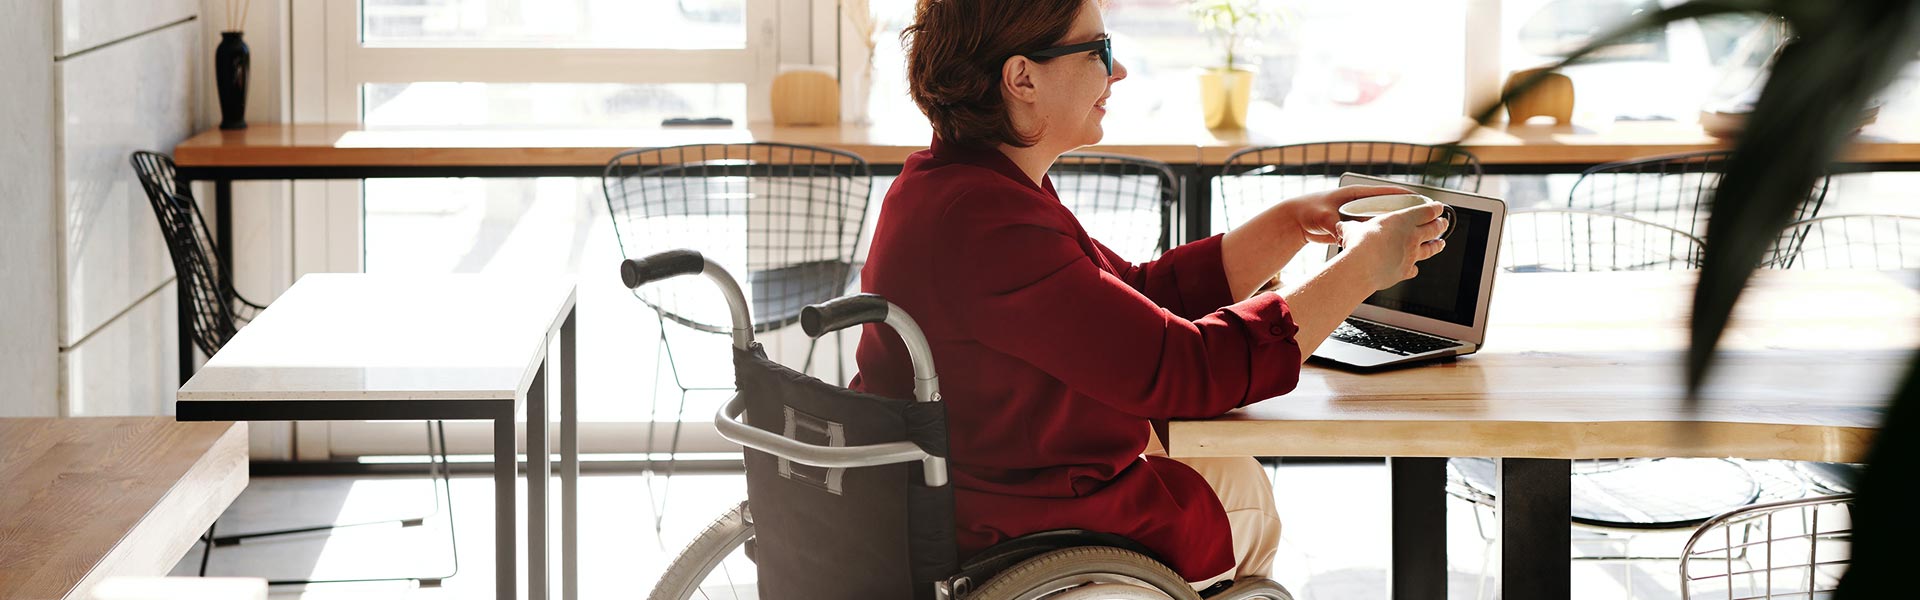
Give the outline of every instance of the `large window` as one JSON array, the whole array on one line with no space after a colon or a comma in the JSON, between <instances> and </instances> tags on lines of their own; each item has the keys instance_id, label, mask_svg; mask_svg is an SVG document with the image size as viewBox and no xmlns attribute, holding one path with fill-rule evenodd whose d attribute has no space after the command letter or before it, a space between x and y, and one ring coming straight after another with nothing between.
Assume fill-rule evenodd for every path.
<instances>
[{"instance_id":1,"label":"large window","mask_svg":"<svg viewBox=\"0 0 1920 600\"><path fill-rule=\"evenodd\" d=\"M742 124L748 119L745 83L585 84L555 83L489 83L419 81L399 83L370 83L363 85L363 124L373 128L469 127L568 127L657 128L667 118L723 117Z\"/></svg>"},{"instance_id":2,"label":"large window","mask_svg":"<svg viewBox=\"0 0 1920 600\"><path fill-rule=\"evenodd\" d=\"M1268 2L1268 6L1282 15L1282 24L1247 44L1236 61L1256 70L1250 117L1254 128L1329 121L1405 121L1456 116L1463 113L1466 0L1355 0L1346 2ZM1176 120L1200 121L1198 72L1223 62L1223 52L1198 27L1181 0L1108 0L1104 18L1117 58L1130 70L1128 79L1116 85L1108 106L1111 121L1140 128ZM874 105L875 121L918 116L905 94L903 52L897 35L911 19L914 0L874 0L874 10L886 28L876 44Z\"/></svg>"},{"instance_id":3,"label":"large window","mask_svg":"<svg viewBox=\"0 0 1920 600\"><path fill-rule=\"evenodd\" d=\"M1647 120L1694 121L1703 107L1737 97L1755 83L1758 73L1780 42L1779 31L1759 15L1737 14L1674 22L1658 32L1645 33L1628 42L1602 50L1587 61L1564 70L1575 85L1576 121ZM1638 14L1659 8L1655 0L1504 0L1502 68L1508 72L1551 64Z\"/></svg>"},{"instance_id":4,"label":"large window","mask_svg":"<svg viewBox=\"0 0 1920 600\"><path fill-rule=\"evenodd\" d=\"M325 119L383 129L540 130L659 129L667 118L727 117L739 127L767 112L767 87L775 65L775 0L333 0L300 10L328 21L324 61L304 65L324 73ZM328 198L356 208L363 253L360 267L370 273L576 274L578 285L580 418L601 434L591 436L587 452L639 452L647 422L674 419L681 409L669 370L654 371L657 331L653 315L614 278L621 256L598 178L531 178L376 179L333 186ZM324 436L333 455L418 453L417 425L380 423L335 423ZM724 396L693 396L685 409L695 426L683 435L695 450L717 438L700 427ZM716 335L674 339L677 351L724 356L725 339ZM725 385L731 378L723 359L716 368L690 368L683 359L681 375L699 383ZM449 427L453 450L485 449L485 428ZM655 384L666 387L660 411L648 404ZM660 449L672 428L661 428Z\"/></svg>"},{"instance_id":5,"label":"large window","mask_svg":"<svg viewBox=\"0 0 1920 600\"><path fill-rule=\"evenodd\" d=\"M746 47L745 0L364 0L361 36L368 46L645 48L662 49L741 49Z\"/></svg>"}]
</instances>

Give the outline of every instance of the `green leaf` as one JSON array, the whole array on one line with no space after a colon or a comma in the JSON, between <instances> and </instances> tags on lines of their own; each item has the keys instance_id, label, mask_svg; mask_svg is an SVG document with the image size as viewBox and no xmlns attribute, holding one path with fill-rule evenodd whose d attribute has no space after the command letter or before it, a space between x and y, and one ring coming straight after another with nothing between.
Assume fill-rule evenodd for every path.
<instances>
[{"instance_id":1,"label":"green leaf","mask_svg":"<svg viewBox=\"0 0 1920 600\"><path fill-rule=\"evenodd\" d=\"M1845 145L1870 98L1882 91L1920 50L1920 0L1697 0L1651 12L1601 37L1549 69L1558 70L1606 46L1678 20L1735 12L1760 12L1783 16L1799 37L1781 51L1759 99L1734 147L1710 210L1703 267L1693 301L1692 337L1686 361L1689 411L1694 408L1735 304L1771 244ZM1910 588L1909 565L1902 558L1912 540L1920 539L1920 521L1907 516L1915 491L1913 476L1920 464L1920 358L1917 354L1877 433L1853 509L1851 563L1835 597L1847 600L1884 597L1892 590ZM1486 125L1502 105L1544 80L1544 71L1507 91L1496 103L1476 113L1476 123ZM1811 312L1833 307L1804 307Z\"/></svg>"},{"instance_id":2,"label":"green leaf","mask_svg":"<svg viewBox=\"0 0 1920 600\"><path fill-rule=\"evenodd\" d=\"M1910 0L1861 0L1844 4L1848 10L1799 17L1813 22L1793 24L1799 37L1782 52L1757 103L1733 149L1709 218L1703 270L1694 300L1693 333L1687 366L1690 403L1707 375L1715 349L1744 286L1766 250L1820 177L1824 176L1852 134L1868 101L1886 87L1920 48L1920 4Z\"/></svg>"},{"instance_id":3,"label":"green leaf","mask_svg":"<svg viewBox=\"0 0 1920 600\"><path fill-rule=\"evenodd\" d=\"M1920 430L1920 360L1913 360L1898 393L1894 396L1867 458L1867 468L1855 487L1856 499L1850 515L1852 519L1852 563L1841 581L1835 597L1844 600L1884 598L1887 591L1911 587L1910 563L1902 557L1909 549L1912 540L1920 538L1920 520L1913 519L1910 512L1916 487L1913 478L1915 465L1920 465L1920 437L1911 433Z\"/></svg>"}]
</instances>

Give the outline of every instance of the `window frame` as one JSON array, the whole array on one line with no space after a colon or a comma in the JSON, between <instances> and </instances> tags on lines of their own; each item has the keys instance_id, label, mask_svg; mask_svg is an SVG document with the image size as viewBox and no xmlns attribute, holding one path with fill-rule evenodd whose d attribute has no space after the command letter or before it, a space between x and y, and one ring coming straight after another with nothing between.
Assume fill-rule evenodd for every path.
<instances>
[{"instance_id":1,"label":"window frame","mask_svg":"<svg viewBox=\"0 0 1920 600\"><path fill-rule=\"evenodd\" d=\"M830 51L839 31L836 25L829 36L818 35L838 14L836 0L793 2L749 0L744 1L746 41L742 49L673 49L367 46L362 38L362 0L290 2L291 105L294 122L364 124L364 84L414 82L644 84L673 83L740 83L746 86L748 120L770 120L770 85L782 57L812 63L816 57L837 58ZM294 184L293 277L312 272L364 272L364 184L356 181L299 181ZM388 454L414 454L420 444L418 425L384 422L297 422L293 434L294 460L311 461ZM491 446L489 423L457 422L446 428L450 453L485 454ZM682 441L689 452L725 451L732 447L698 419L686 422ZM592 424L633 433L650 426L650 422ZM584 449L626 453L633 450L617 445ZM640 436L622 434L604 439L637 440ZM782 43L782 39L809 41L804 45Z\"/></svg>"}]
</instances>

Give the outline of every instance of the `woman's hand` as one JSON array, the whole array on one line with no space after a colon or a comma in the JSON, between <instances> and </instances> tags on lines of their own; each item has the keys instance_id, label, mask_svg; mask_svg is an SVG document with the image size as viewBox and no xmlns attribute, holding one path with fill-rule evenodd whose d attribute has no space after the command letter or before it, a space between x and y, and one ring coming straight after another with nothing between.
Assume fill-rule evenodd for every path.
<instances>
[{"instance_id":1,"label":"woman's hand","mask_svg":"<svg viewBox=\"0 0 1920 600\"><path fill-rule=\"evenodd\" d=\"M1266 209L1247 222L1227 233L1223 242L1223 266L1235 301L1277 283L1273 278L1308 242L1340 244L1343 239L1339 223L1338 207L1355 199L1378 195L1411 193L1404 189L1390 186L1350 186L1305 195L1284 200Z\"/></svg>"},{"instance_id":2,"label":"woman's hand","mask_svg":"<svg viewBox=\"0 0 1920 600\"><path fill-rule=\"evenodd\" d=\"M1409 194L1414 192L1401 188L1390 186L1347 186L1300 196L1283 201L1278 206L1285 206L1292 214L1307 242L1337 245L1343 245L1338 208L1345 203L1372 196L1395 194Z\"/></svg>"},{"instance_id":3,"label":"woman's hand","mask_svg":"<svg viewBox=\"0 0 1920 600\"><path fill-rule=\"evenodd\" d=\"M1392 212L1366 221L1338 222L1339 238L1347 241L1345 253L1362 265L1359 272L1369 279L1374 289L1385 289L1418 274L1417 262L1432 257L1444 249L1445 241L1438 238L1446 231L1447 221L1443 218L1444 208L1437 202Z\"/></svg>"}]
</instances>

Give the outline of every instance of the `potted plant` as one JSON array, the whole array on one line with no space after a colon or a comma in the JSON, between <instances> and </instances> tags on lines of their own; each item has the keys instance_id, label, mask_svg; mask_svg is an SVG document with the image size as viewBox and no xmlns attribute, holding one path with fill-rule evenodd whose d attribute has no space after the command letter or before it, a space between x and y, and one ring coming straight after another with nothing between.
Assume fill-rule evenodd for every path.
<instances>
[{"instance_id":1,"label":"potted plant","mask_svg":"<svg viewBox=\"0 0 1920 600\"><path fill-rule=\"evenodd\" d=\"M1268 0L1188 0L1188 10L1201 30L1211 35L1215 44L1224 51L1223 62L1202 72L1200 76L1201 105L1206 126L1216 129L1244 129L1254 76L1252 68L1245 63L1243 51L1248 42L1284 24L1284 14L1269 5Z\"/></svg>"}]
</instances>

